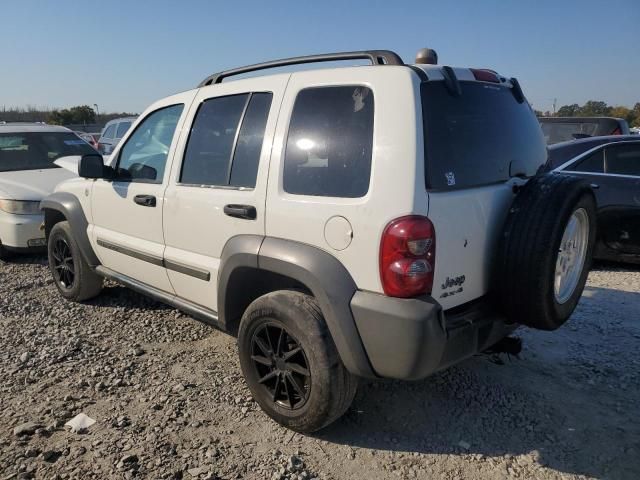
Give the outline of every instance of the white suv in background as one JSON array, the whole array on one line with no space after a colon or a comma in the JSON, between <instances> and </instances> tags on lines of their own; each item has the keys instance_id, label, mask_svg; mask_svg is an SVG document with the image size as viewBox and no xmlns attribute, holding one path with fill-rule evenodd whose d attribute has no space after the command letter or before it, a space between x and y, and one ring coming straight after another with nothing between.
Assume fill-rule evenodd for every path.
<instances>
[{"instance_id":1,"label":"white suv in background","mask_svg":"<svg viewBox=\"0 0 640 480\"><path fill-rule=\"evenodd\" d=\"M358 377L420 379L499 343L520 324L551 331L564 323L574 310L585 284L595 237L595 200L589 184L570 176L539 173L546 162L546 145L538 122L517 81L484 69L456 68L432 64L407 65L392 51L363 51L294 58L235 69L210 76L195 89L157 101L142 114L105 164L99 155L82 157L79 173L85 180L62 183L43 203L51 273L62 296L77 302L98 295L106 277L175 307L237 337L241 368L254 398L268 415L287 427L304 432L320 429L343 414L354 398ZM222 82L235 75L287 65L367 58L374 65L300 71Z\"/></svg>"},{"instance_id":2,"label":"white suv in background","mask_svg":"<svg viewBox=\"0 0 640 480\"><path fill-rule=\"evenodd\" d=\"M119 142L129 129L137 117L129 117L127 118L122 118L114 119L106 123L105 127L102 131L99 140L98 138L97 148L100 153L107 155L111 154Z\"/></svg>"},{"instance_id":3,"label":"white suv in background","mask_svg":"<svg viewBox=\"0 0 640 480\"><path fill-rule=\"evenodd\" d=\"M44 233L41 228L43 217L39 204L42 198L53 192L55 186L60 182L76 176L54 163L58 158L73 155L81 156L95 151L74 133L66 128L41 124L15 123L0 124L0 258L5 259L13 252L26 251L38 249L43 250L46 245Z\"/></svg>"}]
</instances>

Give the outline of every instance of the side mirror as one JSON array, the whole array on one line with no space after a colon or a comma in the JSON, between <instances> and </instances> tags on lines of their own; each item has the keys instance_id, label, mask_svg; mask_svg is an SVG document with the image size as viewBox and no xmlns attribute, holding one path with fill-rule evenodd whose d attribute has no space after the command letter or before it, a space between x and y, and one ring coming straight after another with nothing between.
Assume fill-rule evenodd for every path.
<instances>
[{"instance_id":1,"label":"side mirror","mask_svg":"<svg viewBox=\"0 0 640 480\"><path fill-rule=\"evenodd\" d=\"M78 173L80 177L94 179L106 179L111 178L110 172L110 168L104 165L102 156L98 154L87 154L82 156L79 166Z\"/></svg>"}]
</instances>

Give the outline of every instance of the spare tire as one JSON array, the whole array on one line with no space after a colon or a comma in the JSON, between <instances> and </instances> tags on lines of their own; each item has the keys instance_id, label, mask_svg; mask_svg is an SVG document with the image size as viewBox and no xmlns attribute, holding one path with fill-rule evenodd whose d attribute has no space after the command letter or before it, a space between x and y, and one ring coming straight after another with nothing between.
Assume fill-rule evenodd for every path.
<instances>
[{"instance_id":1,"label":"spare tire","mask_svg":"<svg viewBox=\"0 0 640 480\"><path fill-rule=\"evenodd\" d=\"M499 244L494 281L497 304L511 323L517 323L541 330L554 330L560 327L572 314L582 294L590 266L596 235L596 201L590 185L581 179L567 175L549 173L532 178L520 189L510 209Z\"/></svg>"}]
</instances>

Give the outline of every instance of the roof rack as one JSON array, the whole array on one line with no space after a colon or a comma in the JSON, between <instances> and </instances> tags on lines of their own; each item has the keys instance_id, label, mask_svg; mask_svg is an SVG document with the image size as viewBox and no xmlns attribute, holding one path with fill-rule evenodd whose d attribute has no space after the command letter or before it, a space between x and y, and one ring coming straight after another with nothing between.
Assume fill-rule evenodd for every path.
<instances>
[{"instance_id":1,"label":"roof rack","mask_svg":"<svg viewBox=\"0 0 640 480\"><path fill-rule=\"evenodd\" d=\"M403 61L399 55L392 51L386 50L369 50L365 51L342 52L295 57L256 64L228 70L213 74L204 79L198 86L199 87L221 83L223 79L228 77L255 71L286 66L313 63L348 60L363 59L371 60L372 65L404 65Z\"/></svg>"}]
</instances>

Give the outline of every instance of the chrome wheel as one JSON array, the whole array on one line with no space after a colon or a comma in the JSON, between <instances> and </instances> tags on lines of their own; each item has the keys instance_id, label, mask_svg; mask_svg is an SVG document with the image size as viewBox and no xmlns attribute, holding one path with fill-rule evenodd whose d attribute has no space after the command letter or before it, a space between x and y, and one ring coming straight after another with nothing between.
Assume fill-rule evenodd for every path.
<instances>
[{"instance_id":1,"label":"chrome wheel","mask_svg":"<svg viewBox=\"0 0 640 480\"><path fill-rule=\"evenodd\" d=\"M309 397L311 385L311 379L307 357L299 342L286 331L283 326L275 323L267 323L258 328L253 335L251 342L251 359L257 374L258 382L263 387L270 399L281 407L292 410L300 408L305 404Z\"/></svg>"},{"instance_id":2,"label":"chrome wheel","mask_svg":"<svg viewBox=\"0 0 640 480\"><path fill-rule=\"evenodd\" d=\"M584 208L579 208L571 215L564 232L560 245L556 263L554 282L554 292L556 301L560 304L567 302L574 292L577 286L585 264L587 248L589 239L589 221L587 213Z\"/></svg>"},{"instance_id":3,"label":"chrome wheel","mask_svg":"<svg viewBox=\"0 0 640 480\"><path fill-rule=\"evenodd\" d=\"M73 286L75 278L75 267L70 246L64 237L59 237L55 239L52 252L53 262L53 268L55 280L65 289L69 289Z\"/></svg>"}]
</instances>

